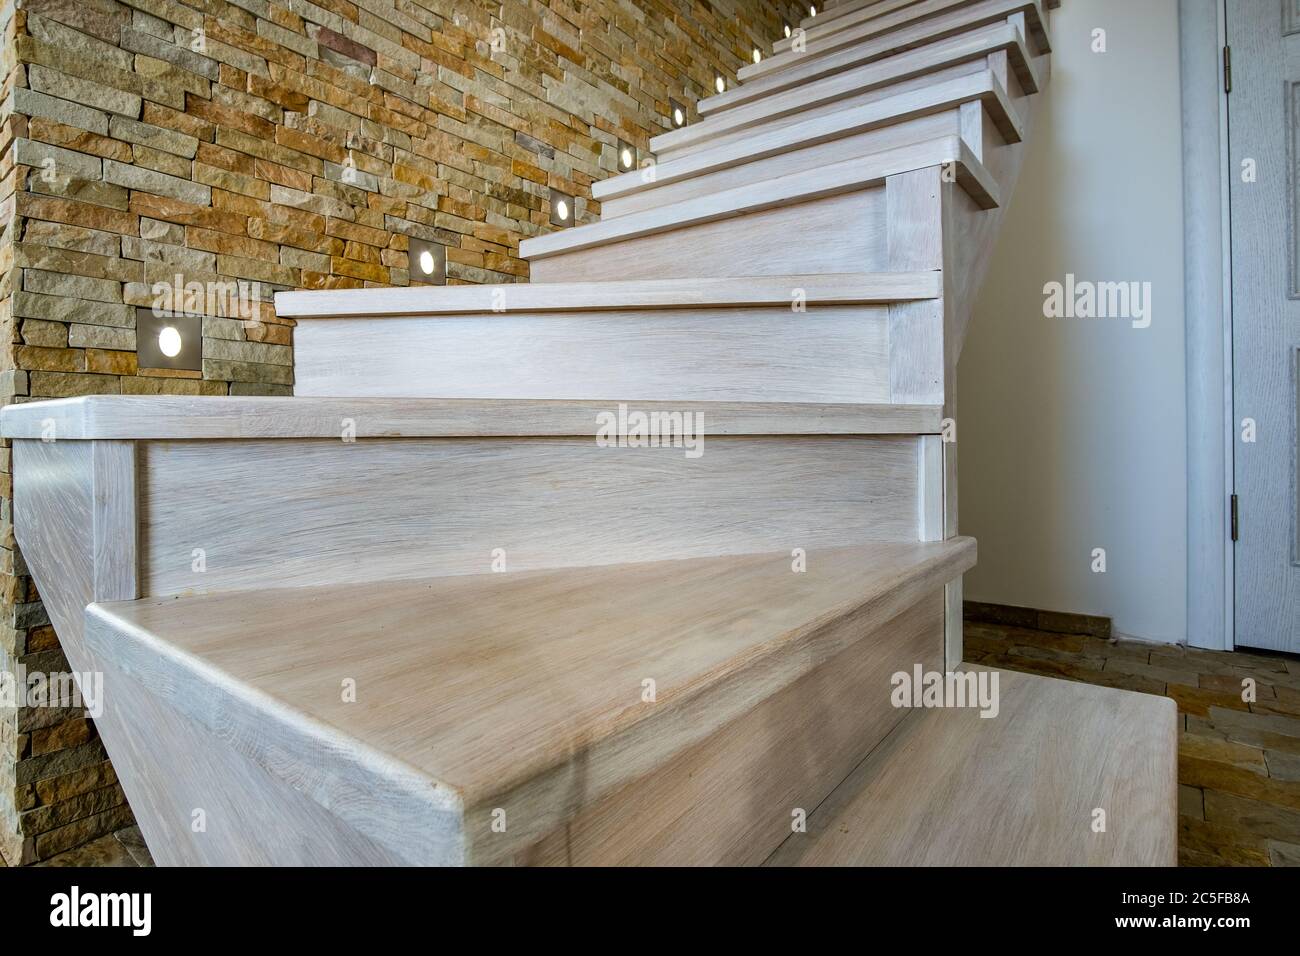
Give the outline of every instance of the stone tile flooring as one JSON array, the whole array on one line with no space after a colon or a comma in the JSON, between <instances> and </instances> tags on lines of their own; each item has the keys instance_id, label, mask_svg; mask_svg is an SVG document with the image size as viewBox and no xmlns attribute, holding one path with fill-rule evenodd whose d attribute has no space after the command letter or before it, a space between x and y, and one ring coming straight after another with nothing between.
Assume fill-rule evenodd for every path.
<instances>
[{"instance_id":1,"label":"stone tile flooring","mask_svg":"<svg viewBox=\"0 0 1300 956\"><path fill-rule=\"evenodd\" d=\"M1179 863L1189 866L1300 866L1300 658L1288 655L1210 652L1173 646L1108 640L1095 634L1068 633L967 620L965 631L966 659L973 663L1168 696L1178 703L1182 725L1179 749ZM39 866L152 866L152 862L138 828L131 827L56 856ZM1242 701L1245 680L1254 680L1254 702ZM1055 625L1039 616L1038 624Z\"/></svg>"},{"instance_id":2,"label":"stone tile flooring","mask_svg":"<svg viewBox=\"0 0 1300 956\"><path fill-rule=\"evenodd\" d=\"M1179 862L1186 866L1300 866L1300 657L1259 652L1213 652L1168 645L1156 645L967 620L965 627L965 658L972 663L1167 696L1177 701L1182 729L1179 746ZM1244 682L1254 681L1254 702L1243 701Z\"/></svg>"}]
</instances>

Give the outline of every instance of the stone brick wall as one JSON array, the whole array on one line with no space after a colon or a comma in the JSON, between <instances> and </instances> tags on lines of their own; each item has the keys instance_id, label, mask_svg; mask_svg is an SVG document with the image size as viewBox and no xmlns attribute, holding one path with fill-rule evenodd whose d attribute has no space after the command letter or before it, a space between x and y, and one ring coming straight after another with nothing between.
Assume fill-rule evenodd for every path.
<instances>
[{"instance_id":1,"label":"stone brick wall","mask_svg":"<svg viewBox=\"0 0 1300 956\"><path fill-rule=\"evenodd\" d=\"M618 139L645 150L650 136L668 127L669 97L691 105L780 35L782 20L798 21L800 4L776 0L60 0L0 0L3 88L0 116L0 319L6 331L0 365L0 403L89 394L290 394L292 387L292 327L270 307L276 289L407 285L407 238L431 240L447 247L449 282L526 281L519 240L547 229L549 187L577 196L579 221L599 217L589 185L615 171ZM79 710L0 706L0 853L10 864L43 859L130 822L130 812L92 724ZM0 495L0 668L47 672L67 668L12 536L9 448L3 449ZM201 284L183 310L202 314L202 371L140 368L135 349L137 310L158 304L157 284ZM237 282L237 297L210 293Z\"/></svg>"}]
</instances>

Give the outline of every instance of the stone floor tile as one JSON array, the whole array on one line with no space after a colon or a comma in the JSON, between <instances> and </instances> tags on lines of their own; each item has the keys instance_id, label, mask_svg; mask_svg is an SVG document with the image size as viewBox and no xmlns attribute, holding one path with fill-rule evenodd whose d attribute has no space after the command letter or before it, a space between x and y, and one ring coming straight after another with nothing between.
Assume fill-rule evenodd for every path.
<instances>
[{"instance_id":1,"label":"stone floor tile","mask_svg":"<svg viewBox=\"0 0 1300 956\"><path fill-rule=\"evenodd\" d=\"M1198 679L1200 688L1241 695L1244 689L1243 682L1244 678L1236 674L1200 674ZM1257 699L1274 699L1276 695L1275 689L1271 684L1267 684L1256 681L1255 691Z\"/></svg>"},{"instance_id":2,"label":"stone floor tile","mask_svg":"<svg viewBox=\"0 0 1300 956\"><path fill-rule=\"evenodd\" d=\"M1239 696L1177 683L1169 683L1166 694L1175 700L1181 712L1207 717L1210 706L1215 706L1225 709L1247 710L1247 705L1241 701Z\"/></svg>"},{"instance_id":3,"label":"stone floor tile","mask_svg":"<svg viewBox=\"0 0 1300 956\"><path fill-rule=\"evenodd\" d=\"M1229 826L1265 837L1292 843L1300 843L1300 811L1294 810L1216 790L1205 790L1205 815L1206 821Z\"/></svg>"},{"instance_id":4,"label":"stone floor tile","mask_svg":"<svg viewBox=\"0 0 1300 956\"><path fill-rule=\"evenodd\" d=\"M1178 787L1178 811L1180 816L1185 816L1200 820L1204 820L1204 810L1203 791L1197 788L1181 784Z\"/></svg>"},{"instance_id":5,"label":"stone floor tile","mask_svg":"<svg viewBox=\"0 0 1300 956\"><path fill-rule=\"evenodd\" d=\"M1269 776L1275 779L1287 781L1300 782L1300 754L1269 750L1264 751Z\"/></svg>"},{"instance_id":6,"label":"stone floor tile","mask_svg":"<svg viewBox=\"0 0 1300 956\"><path fill-rule=\"evenodd\" d=\"M1219 861L1217 865L1253 866L1269 866L1269 860L1264 838L1250 831L1234 826L1209 822L1186 816L1179 816L1179 840L1180 862L1184 853L1204 854L1216 857Z\"/></svg>"},{"instance_id":7,"label":"stone floor tile","mask_svg":"<svg viewBox=\"0 0 1300 956\"><path fill-rule=\"evenodd\" d=\"M1178 782L1199 787L1207 791L1215 790L1261 801L1300 812L1300 783L1273 779L1260 773L1219 762L1195 757L1186 757L1180 754L1178 761Z\"/></svg>"},{"instance_id":8,"label":"stone floor tile","mask_svg":"<svg viewBox=\"0 0 1300 956\"><path fill-rule=\"evenodd\" d=\"M1224 764L1253 772L1262 776L1269 776L1264 750L1241 743L1217 737L1185 733L1180 736L1179 745L1179 759L1195 758Z\"/></svg>"},{"instance_id":9,"label":"stone floor tile","mask_svg":"<svg viewBox=\"0 0 1300 956\"><path fill-rule=\"evenodd\" d=\"M1106 659L1105 671L1115 672L1148 678L1166 684L1181 684L1194 686L1199 680L1200 675L1194 671L1165 664L1153 664L1117 656Z\"/></svg>"}]
</instances>

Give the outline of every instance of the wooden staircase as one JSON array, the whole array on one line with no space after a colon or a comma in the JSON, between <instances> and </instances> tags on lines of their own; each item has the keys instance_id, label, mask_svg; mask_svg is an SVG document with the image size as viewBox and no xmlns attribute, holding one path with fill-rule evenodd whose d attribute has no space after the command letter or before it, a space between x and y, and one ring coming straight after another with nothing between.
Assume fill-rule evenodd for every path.
<instances>
[{"instance_id":1,"label":"wooden staircase","mask_svg":"<svg viewBox=\"0 0 1300 956\"><path fill-rule=\"evenodd\" d=\"M961 574L975 563L975 542L957 535L953 377L970 311L1049 76L1049 5L1039 0L846 0L809 19L733 89L699 103L700 122L655 138L656 164L595 185L602 220L524 241L530 285L280 293L277 313L297 318L294 398L86 398L6 407L1 427L14 446L16 533L72 666L106 675L101 733L156 861L166 864L686 864L903 863L1172 864L1175 829L1174 705L1165 699L1006 674L1000 714L897 706L895 676L961 669Z\"/></svg>"}]
</instances>

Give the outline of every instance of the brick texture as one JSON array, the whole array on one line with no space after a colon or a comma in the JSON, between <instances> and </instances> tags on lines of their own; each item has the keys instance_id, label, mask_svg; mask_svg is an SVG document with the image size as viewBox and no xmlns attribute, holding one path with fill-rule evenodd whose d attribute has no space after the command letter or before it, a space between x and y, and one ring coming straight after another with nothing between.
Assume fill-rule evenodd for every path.
<instances>
[{"instance_id":1,"label":"brick texture","mask_svg":"<svg viewBox=\"0 0 1300 956\"><path fill-rule=\"evenodd\" d=\"M0 0L0 322L6 330L0 370L0 403L89 394L289 394L292 389L292 323L273 314L275 290L406 285L410 236L446 245L450 283L524 282L529 270L518 254L520 240L546 230L549 188L576 196L579 222L600 216L589 187L615 171L619 139L645 151L651 136L667 128L668 98L694 104L780 36L782 20L798 21L800 4L775 0L156 0ZM12 864L36 861L130 823L129 811L91 723L75 710L0 707L0 856ZM13 539L9 447L0 451L0 667L66 665ZM136 310L160 304L160 284L186 291L175 308L204 314L200 371L141 368L135 350Z\"/></svg>"}]
</instances>

